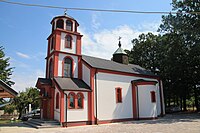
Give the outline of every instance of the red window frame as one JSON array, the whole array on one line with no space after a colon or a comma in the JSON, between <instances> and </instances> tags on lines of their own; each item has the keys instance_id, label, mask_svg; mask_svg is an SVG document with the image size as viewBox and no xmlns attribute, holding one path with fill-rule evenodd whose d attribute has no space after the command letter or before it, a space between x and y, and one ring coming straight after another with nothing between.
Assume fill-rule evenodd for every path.
<instances>
[{"instance_id":1,"label":"red window frame","mask_svg":"<svg viewBox=\"0 0 200 133\"><path fill-rule=\"evenodd\" d=\"M65 36L65 48L70 48L71 49L72 48L72 41L73 39L71 35L67 35ZM70 38L70 40L68 40ZM69 42L69 45L68 45ZM68 37L70 37L68 38Z\"/></svg>"},{"instance_id":2,"label":"red window frame","mask_svg":"<svg viewBox=\"0 0 200 133\"><path fill-rule=\"evenodd\" d=\"M59 109L59 93L57 91L56 98L56 109Z\"/></svg>"},{"instance_id":3,"label":"red window frame","mask_svg":"<svg viewBox=\"0 0 200 133\"><path fill-rule=\"evenodd\" d=\"M155 91L151 91L150 94L151 92L151 102L154 103L156 102L156 95Z\"/></svg>"},{"instance_id":4,"label":"red window frame","mask_svg":"<svg viewBox=\"0 0 200 133\"><path fill-rule=\"evenodd\" d=\"M116 103L122 103L122 88L118 87L119 88L116 88L115 92L116 90Z\"/></svg>"}]
</instances>

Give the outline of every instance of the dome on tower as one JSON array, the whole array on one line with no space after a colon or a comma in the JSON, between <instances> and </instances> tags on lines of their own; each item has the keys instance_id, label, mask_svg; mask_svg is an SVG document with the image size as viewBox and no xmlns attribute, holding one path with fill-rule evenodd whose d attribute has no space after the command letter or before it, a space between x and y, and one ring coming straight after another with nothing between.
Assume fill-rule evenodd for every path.
<instances>
[{"instance_id":1,"label":"dome on tower","mask_svg":"<svg viewBox=\"0 0 200 133\"><path fill-rule=\"evenodd\" d=\"M119 45L118 43L119 48L114 52L113 56L112 60L113 58L113 61L124 64L126 64L127 66L128 62L128 56L126 52L121 48L121 42L119 38Z\"/></svg>"}]
</instances>

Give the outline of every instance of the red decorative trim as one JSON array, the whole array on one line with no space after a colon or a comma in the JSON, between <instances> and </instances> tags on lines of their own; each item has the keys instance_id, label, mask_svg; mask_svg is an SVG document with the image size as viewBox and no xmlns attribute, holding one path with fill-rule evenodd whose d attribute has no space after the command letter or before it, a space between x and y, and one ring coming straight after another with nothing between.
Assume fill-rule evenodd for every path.
<instances>
[{"instance_id":1,"label":"red decorative trim","mask_svg":"<svg viewBox=\"0 0 200 133\"><path fill-rule=\"evenodd\" d=\"M78 78L81 79L82 79L82 63L81 58L82 57L78 56Z\"/></svg>"},{"instance_id":2,"label":"red decorative trim","mask_svg":"<svg viewBox=\"0 0 200 133\"><path fill-rule=\"evenodd\" d=\"M76 54L81 55L81 37L83 36L77 36L76 47Z\"/></svg>"},{"instance_id":3,"label":"red decorative trim","mask_svg":"<svg viewBox=\"0 0 200 133\"><path fill-rule=\"evenodd\" d=\"M94 109L94 81L95 69L90 69L90 85L92 92L88 92L88 120L91 121L91 124L95 124Z\"/></svg>"},{"instance_id":4,"label":"red decorative trim","mask_svg":"<svg viewBox=\"0 0 200 133\"><path fill-rule=\"evenodd\" d=\"M88 121L76 121L74 122L63 122L62 125L64 127L69 127L80 126L89 125L92 123Z\"/></svg>"},{"instance_id":5,"label":"red decorative trim","mask_svg":"<svg viewBox=\"0 0 200 133\"><path fill-rule=\"evenodd\" d=\"M69 48L72 49L72 41L73 39L71 35L69 34L68 33L65 37L65 48ZM70 46L68 46L68 37L70 37Z\"/></svg>"},{"instance_id":6,"label":"red decorative trim","mask_svg":"<svg viewBox=\"0 0 200 133\"><path fill-rule=\"evenodd\" d=\"M51 52L51 54L44 59L46 59L50 58L54 53L59 53L72 55L76 56L81 57L81 55L79 55L71 53L60 51L53 50L55 51Z\"/></svg>"},{"instance_id":7,"label":"red decorative trim","mask_svg":"<svg viewBox=\"0 0 200 133\"><path fill-rule=\"evenodd\" d=\"M67 57L68 58L72 61L72 65L71 63L72 67L72 69L71 67L72 71L71 69L72 77L74 77L74 61L72 57L70 56L65 56L65 58L63 58L62 65L62 75L64 78L64 61Z\"/></svg>"},{"instance_id":8,"label":"red decorative trim","mask_svg":"<svg viewBox=\"0 0 200 133\"><path fill-rule=\"evenodd\" d=\"M68 95L68 109L76 109L76 100L77 102L76 98L76 94L74 92L70 92ZM71 107L70 104L70 95L74 96L73 97L74 107Z\"/></svg>"},{"instance_id":9,"label":"red decorative trim","mask_svg":"<svg viewBox=\"0 0 200 133\"><path fill-rule=\"evenodd\" d=\"M54 55L54 64L53 71L54 75L53 73L54 78L56 76L58 76L58 55L60 54L56 53Z\"/></svg>"},{"instance_id":10,"label":"red decorative trim","mask_svg":"<svg viewBox=\"0 0 200 133\"><path fill-rule=\"evenodd\" d=\"M61 32L55 32L55 47L54 45L55 49L55 50L59 51L60 50L61 38Z\"/></svg>"},{"instance_id":11,"label":"red decorative trim","mask_svg":"<svg viewBox=\"0 0 200 133\"><path fill-rule=\"evenodd\" d=\"M51 35L49 35L47 39L49 39L52 35L53 34L58 33L62 33L60 32L70 34L78 36L82 36L80 37L84 36L82 35L81 34L77 32L69 31L62 29L58 28L54 30Z\"/></svg>"},{"instance_id":12,"label":"red decorative trim","mask_svg":"<svg viewBox=\"0 0 200 133\"><path fill-rule=\"evenodd\" d=\"M60 105L60 121L61 123L64 122L64 92L62 90L61 94Z\"/></svg>"},{"instance_id":13,"label":"red decorative trim","mask_svg":"<svg viewBox=\"0 0 200 133\"><path fill-rule=\"evenodd\" d=\"M122 103L122 88L118 87L116 89L115 87L116 99L116 103Z\"/></svg>"},{"instance_id":14,"label":"red decorative trim","mask_svg":"<svg viewBox=\"0 0 200 133\"><path fill-rule=\"evenodd\" d=\"M133 113L133 117L134 119L138 119L137 105L137 97L136 93L137 89L136 91L136 87L133 83L132 86L132 103Z\"/></svg>"}]
</instances>

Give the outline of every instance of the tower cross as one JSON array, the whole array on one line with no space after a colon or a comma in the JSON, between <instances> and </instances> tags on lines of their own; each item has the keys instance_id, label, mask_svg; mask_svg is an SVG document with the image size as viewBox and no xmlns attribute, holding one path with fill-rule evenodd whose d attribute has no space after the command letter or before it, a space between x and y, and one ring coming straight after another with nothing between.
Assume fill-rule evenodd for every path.
<instances>
[{"instance_id":1,"label":"tower cross","mask_svg":"<svg viewBox=\"0 0 200 133\"><path fill-rule=\"evenodd\" d=\"M119 39L119 43L118 46L121 47L121 42L120 41L122 37L119 36L118 41Z\"/></svg>"}]
</instances>

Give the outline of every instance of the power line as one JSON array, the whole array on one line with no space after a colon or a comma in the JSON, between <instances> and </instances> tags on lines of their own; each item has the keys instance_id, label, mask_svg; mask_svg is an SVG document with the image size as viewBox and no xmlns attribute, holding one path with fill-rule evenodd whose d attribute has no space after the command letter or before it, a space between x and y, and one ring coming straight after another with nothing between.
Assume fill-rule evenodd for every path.
<instances>
[{"instance_id":1,"label":"power line","mask_svg":"<svg viewBox=\"0 0 200 133\"><path fill-rule=\"evenodd\" d=\"M127 13L142 14L170 14L168 13L175 14L180 13L182 12L172 12L156 11L143 11L127 10L119 10L107 9L103 9L87 8L76 8L66 7L56 6L46 5L34 4L30 4L18 2L14 2L5 0L0 0L0 2L6 3L9 4L18 5L25 6L34 7L49 8L59 9L70 10L74 10L89 11L104 12L108 12L123 13ZM183 14L200 14L200 12L186 12L188 13L181 13Z\"/></svg>"}]
</instances>

